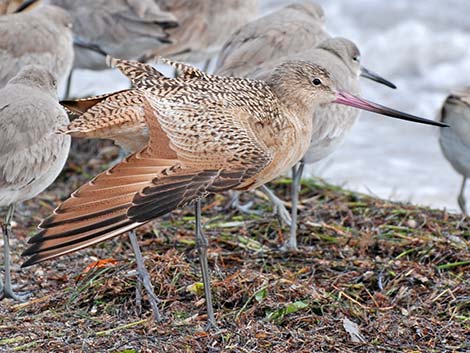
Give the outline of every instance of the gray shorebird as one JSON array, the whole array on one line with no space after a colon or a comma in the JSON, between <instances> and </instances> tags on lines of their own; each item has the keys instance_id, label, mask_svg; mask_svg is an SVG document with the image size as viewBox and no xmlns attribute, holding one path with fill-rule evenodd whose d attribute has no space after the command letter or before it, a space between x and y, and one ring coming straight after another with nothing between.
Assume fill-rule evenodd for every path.
<instances>
[{"instance_id":1,"label":"gray shorebird","mask_svg":"<svg viewBox=\"0 0 470 353\"><path fill-rule=\"evenodd\" d=\"M54 76L41 67L35 66L26 66L0 90L0 207L8 207L5 222L1 224L4 242L4 270L5 274L4 285L2 289L3 296L17 300L22 298L13 292L11 280L9 241L12 235L11 224L15 207L17 203L33 198L40 193L54 181L62 169L67 158L70 146L70 137L55 133L58 128L69 123L66 112L59 104L57 100L57 83Z\"/></svg>"},{"instance_id":2,"label":"gray shorebird","mask_svg":"<svg viewBox=\"0 0 470 353\"><path fill-rule=\"evenodd\" d=\"M282 201L277 198L265 185L261 190L266 193L279 213L290 226L290 232L289 237L283 247L288 250L297 250L297 244L297 209L301 179L303 172L304 164L314 163L325 158L334 152L341 146L357 120L360 112L356 109L346 106L334 104L327 104L318 107L312 116L313 130L309 148L297 166L292 167L293 182L291 187L292 195L291 217L287 218L288 213ZM360 84L359 80L361 76L395 89L392 83L384 79L375 73L360 65L360 52L356 45L348 39L336 37L325 40L315 48L290 56L289 59L307 60L320 64L328 70L337 87L356 94L360 94ZM276 65L276 61L263 64L263 70L258 67L254 68L255 73L253 77L260 79L267 78ZM279 59L277 63L283 60Z\"/></svg>"},{"instance_id":3,"label":"gray shorebird","mask_svg":"<svg viewBox=\"0 0 470 353\"><path fill-rule=\"evenodd\" d=\"M167 29L178 26L178 21L174 15L162 9L152 0L47 0L46 3L60 7L70 13L72 18L74 35L76 39L98 45L111 55L128 59L136 59L146 51L171 42ZM103 70L107 68L105 61L102 56L92 51L79 46L75 46L75 59L72 67L93 70ZM69 96L72 77L70 74L65 97ZM26 0L23 7L27 7L38 0Z\"/></svg>"},{"instance_id":4,"label":"gray shorebird","mask_svg":"<svg viewBox=\"0 0 470 353\"><path fill-rule=\"evenodd\" d=\"M5 86L9 80L17 74L21 68L27 65L38 65L43 67L51 73L59 81L65 80L71 69L74 57L72 31L72 20L66 11L54 6L41 6L30 11L0 16L0 87Z\"/></svg>"},{"instance_id":5,"label":"gray shorebird","mask_svg":"<svg viewBox=\"0 0 470 353\"><path fill-rule=\"evenodd\" d=\"M284 57L312 49L324 40L330 37L324 28L325 16L322 6L310 1L291 4L274 12L268 14L246 24L231 35L221 49L216 66L216 73L223 76L246 77L254 77L257 70L262 70L265 64L270 61L274 62Z\"/></svg>"},{"instance_id":6,"label":"gray shorebird","mask_svg":"<svg viewBox=\"0 0 470 353\"><path fill-rule=\"evenodd\" d=\"M208 67L211 59L215 57L229 36L236 30L256 17L258 12L258 0L200 0L196 1L188 0L154 0L162 9L173 14L181 22L179 26L168 30L172 43L157 47L143 56L142 60L146 61L156 56L170 57L175 60L196 62L205 61L204 72Z\"/></svg>"},{"instance_id":7,"label":"gray shorebird","mask_svg":"<svg viewBox=\"0 0 470 353\"><path fill-rule=\"evenodd\" d=\"M359 93L359 75L394 88L393 84L360 65L360 52L355 44L345 38L330 38L323 28L324 14L322 8L314 3L308 1L298 4L290 5L256 20L238 30L224 46L219 57L215 72L219 75L264 79L281 62L290 59L300 59L321 64L330 71L338 86L355 94ZM293 180L292 187L292 207L290 216L283 203L274 193L265 186L260 189L268 196L280 218L290 226L290 235L284 246L285 249L293 250L297 248L296 234L297 230L296 222L298 197L304 162L313 163L326 157L336 150L342 143L357 119L359 112L351 108L334 104L318 107L313 116L313 132L311 144L306 154L300 163L292 169ZM249 205L241 205L236 193L230 204L244 212L248 212Z\"/></svg>"},{"instance_id":8,"label":"gray shorebird","mask_svg":"<svg viewBox=\"0 0 470 353\"><path fill-rule=\"evenodd\" d=\"M465 186L467 178L470 176L470 86L458 92L449 95L446 99L441 110L440 121L451 126L445 129L441 129L439 139L441 149L445 157L456 171L463 177L458 199L459 206L463 214L467 215L467 211L465 197Z\"/></svg>"},{"instance_id":9,"label":"gray shorebird","mask_svg":"<svg viewBox=\"0 0 470 353\"><path fill-rule=\"evenodd\" d=\"M30 257L22 266L28 266L72 252L117 236L187 204L196 202L196 231L201 260L206 270L203 276L206 294L210 299L210 284L207 265L207 240L201 230L199 201L209 194L232 190L248 190L261 186L297 163L307 151L312 132L312 114L319 104L335 102L401 119L439 126L443 124L409 115L365 100L338 89L327 70L320 66L303 61L288 61L279 65L265 81L215 76L186 65L164 60L182 74L176 78L167 78L149 65L109 58L110 63L130 78L136 90L144 95L153 114L145 114L149 137L146 147L97 177L77 190L40 224L40 232L29 240L31 246L22 254ZM215 318L210 300L206 300L209 323L215 326Z\"/></svg>"}]
</instances>

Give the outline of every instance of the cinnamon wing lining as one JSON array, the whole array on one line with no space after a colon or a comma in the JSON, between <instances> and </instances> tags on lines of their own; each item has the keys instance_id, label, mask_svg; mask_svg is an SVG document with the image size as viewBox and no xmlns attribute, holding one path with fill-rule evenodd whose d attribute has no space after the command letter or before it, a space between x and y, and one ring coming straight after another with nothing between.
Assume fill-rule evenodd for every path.
<instances>
[{"instance_id":1,"label":"cinnamon wing lining","mask_svg":"<svg viewBox=\"0 0 470 353\"><path fill-rule=\"evenodd\" d=\"M40 232L29 240L31 246L22 254L26 256L33 256L22 266L27 266L89 246L118 235L141 225L142 223L129 220L126 214L128 209L132 204L132 200L135 194L150 184L154 178L167 169L179 165L179 160L153 158L144 150L129 157L119 164L107 171L100 174L94 179L81 187L57 208L52 215L44 220L39 226Z\"/></svg>"}]
</instances>

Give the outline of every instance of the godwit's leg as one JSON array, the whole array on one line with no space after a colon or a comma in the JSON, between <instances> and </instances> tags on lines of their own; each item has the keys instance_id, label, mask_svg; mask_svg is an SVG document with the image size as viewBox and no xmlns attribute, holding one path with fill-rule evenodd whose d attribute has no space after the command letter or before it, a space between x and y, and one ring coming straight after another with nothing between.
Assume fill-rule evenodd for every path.
<instances>
[{"instance_id":1,"label":"godwit's leg","mask_svg":"<svg viewBox=\"0 0 470 353\"><path fill-rule=\"evenodd\" d=\"M464 196L466 182L466 178L464 175L462 182L460 192L458 198L458 203L463 214L465 215L467 214L466 205L465 194Z\"/></svg>"},{"instance_id":2,"label":"godwit's leg","mask_svg":"<svg viewBox=\"0 0 470 353\"><path fill-rule=\"evenodd\" d=\"M143 285L148 295L149 302L151 306L153 313L153 317L155 321L160 322L162 319L158 308L158 304L159 300L155 293L154 294L154 289L150 279L150 276L145 266L144 261L138 242L136 235L134 230L129 232L129 237L135 257L136 261L138 275L138 279Z\"/></svg>"},{"instance_id":3,"label":"godwit's leg","mask_svg":"<svg viewBox=\"0 0 470 353\"><path fill-rule=\"evenodd\" d=\"M284 204L284 201L277 197L273 191L269 189L266 185L264 185L260 187L260 189L269 199L273 206L273 211L284 223L290 227L291 227L292 221L291 217L289 213Z\"/></svg>"},{"instance_id":4,"label":"godwit's leg","mask_svg":"<svg viewBox=\"0 0 470 353\"><path fill-rule=\"evenodd\" d=\"M297 211L298 203L300 188L300 184L303 172L304 166L304 162L301 160L298 165L293 167L292 170L293 177L291 191L292 206L291 213L292 222L291 223L289 238L284 245L285 249L289 251L297 250L297 241L296 237L297 229Z\"/></svg>"},{"instance_id":5,"label":"godwit's leg","mask_svg":"<svg viewBox=\"0 0 470 353\"><path fill-rule=\"evenodd\" d=\"M208 240L204 234L202 230L201 221L201 202L199 199L196 203L195 208L196 234L196 245L198 250L203 280L204 291L205 293L206 305L208 317L208 322L207 329L213 328L217 330L217 326L214 314L212 300L210 279L210 275L207 258Z\"/></svg>"},{"instance_id":6,"label":"godwit's leg","mask_svg":"<svg viewBox=\"0 0 470 353\"><path fill-rule=\"evenodd\" d=\"M7 298L13 299L17 301L23 301L28 297L25 295L19 295L14 293L12 286L11 280L10 255L10 251L9 240L12 236L11 225L15 208L15 203L9 206L6 216L5 223L1 225L2 230L4 242L4 284L1 295L0 294L0 299Z\"/></svg>"}]
</instances>

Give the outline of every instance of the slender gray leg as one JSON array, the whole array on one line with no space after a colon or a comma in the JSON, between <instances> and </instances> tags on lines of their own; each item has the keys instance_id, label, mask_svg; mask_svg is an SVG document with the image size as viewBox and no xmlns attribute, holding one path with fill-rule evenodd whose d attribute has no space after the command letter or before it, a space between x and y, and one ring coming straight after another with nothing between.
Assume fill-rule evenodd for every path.
<instances>
[{"instance_id":1,"label":"slender gray leg","mask_svg":"<svg viewBox=\"0 0 470 353\"><path fill-rule=\"evenodd\" d=\"M464 175L462 182L460 192L458 198L458 203L461 210L464 215L467 215L466 205L465 194L464 196L466 182L466 178Z\"/></svg>"},{"instance_id":2,"label":"slender gray leg","mask_svg":"<svg viewBox=\"0 0 470 353\"><path fill-rule=\"evenodd\" d=\"M14 293L11 282L10 253L9 240L12 236L11 225L15 208L15 203L9 206L5 220L5 222L2 226L2 229L4 241L4 273L5 271L4 285L0 299L6 298L10 298L19 301L24 301L26 298L26 296L21 296Z\"/></svg>"},{"instance_id":3,"label":"slender gray leg","mask_svg":"<svg viewBox=\"0 0 470 353\"><path fill-rule=\"evenodd\" d=\"M207 72L208 69L210 65L211 61L210 57L208 60L207 58L203 66L202 71Z\"/></svg>"},{"instance_id":4,"label":"slender gray leg","mask_svg":"<svg viewBox=\"0 0 470 353\"><path fill-rule=\"evenodd\" d=\"M304 162L301 160L298 165L293 167L292 170L293 178L291 190L292 207L291 212L292 221L290 229L290 233L288 241L284 245L285 249L289 251L297 250L297 241L296 237L297 229L297 212L298 202L300 187L300 182L302 177L304 166Z\"/></svg>"},{"instance_id":5,"label":"slender gray leg","mask_svg":"<svg viewBox=\"0 0 470 353\"><path fill-rule=\"evenodd\" d=\"M208 240L205 236L202 230L201 221L201 202L199 199L196 203L195 208L196 234L196 245L198 250L203 280L206 303L207 312L208 316L208 322L207 329L213 328L216 329L218 328L216 322L213 309L211 290L210 278L210 274L208 266L207 254L208 244Z\"/></svg>"},{"instance_id":6,"label":"slender gray leg","mask_svg":"<svg viewBox=\"0 0 470 353\"><path fill-rule=\"evenodd\" d=\"M289 226L291 226L292 222L292 221L291 217L285 206L282 200L275 195L273 191L269 189L266 185L264 185L260 187L260 189L269 199L273 206L274 215L275 213L283 222Z\"/></svg>"},{"instance_id":7,"label":"slender gray leg","mask_svg":"<svg viewBox=\"0 0 470 353\"><path fill-rule=\"evenodd\" d=\"M158 308L158 304L159 300L154 291L153 285L152 285L149 274L145 266L143 257L142 256L135 232L134 230L129 232L129 238L135 255L139 280L143 285L148 295L149 302L152 308L153 313L153 317L155 321L160 322L162 319Z\"/></svg>"},{"instance_id":8,"label":"slender gray leg","mask_svg":"<svg viewBox=\"0 0 470 353\"><path fill-rule=\"evenodd\" d=\"M65 99L69 99L70 97L72 83L72 79L73 69L72 69L69 74L67 78L65 94Z\"/></svg>"}]
</instances>

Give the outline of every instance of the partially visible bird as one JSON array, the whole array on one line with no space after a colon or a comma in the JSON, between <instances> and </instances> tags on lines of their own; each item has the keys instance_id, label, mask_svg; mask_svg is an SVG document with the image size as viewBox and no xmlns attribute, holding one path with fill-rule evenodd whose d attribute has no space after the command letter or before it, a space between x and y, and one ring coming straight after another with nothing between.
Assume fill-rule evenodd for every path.
<instances>
[{"instance_id":1,"label":"partially visible bird","mask_svg":"<svg viewBox=\"0 0 470 353\"><path fill-rule=\"evenodd\" d=\"M172 42L166 30L178 26L178 20L172 13L163 10L152 0L46 0L47 3L60 7L68 12L72 18L74 35L77 40L96 44L108 53L117 57L128 59L136 59L146 51ZM104 58L95 52L79 46L75 46L75 59L72 67L93 70L103 70L107 68ZM67 87L66 98L70 95L72 75L70 75ZM27 7L38 0L27 0L23 7Z\"/></svg>"},{"instance_id":2,"label":"partially visible bird","mask_svg":"<svg viewBox=\"0 0 470 353\"><path fill-rule=\"evenodd\" d=\"M162 9L173 14L181 22L179 26L168 30L172 44L158 47L143 56L142 60L147 60L156 56L170 57L175 60L196 62L205 61L204 72L208 67L211 59L215 57L231 34L243 25L254 19L258 13L258 0L200 0L196 1L188 0L154 0Z\"/></svg>"},{"instance_id":3,"label":"partially visible bird","mask_svg":"<svg viewBox=\"0 0 470 353\"><path fill-rule=\"evenodd\" d=\"M355 44L345 38L330 38L323 28L324 16L322 8L314 3L308 1L303 3L288 6L251 23L236 32L223 48L216 67L216 74L259 79L267 78L279 63L288 59L301 59L320 64L330 71L338 87L356 94L359 93L359 75L363 76L394 88L393 84L361 66L359 50ZM357 119L359 112L352 108L333 104L319 107L313 116L313 134L309 149L299 165L293 168L292 199L291 217L283 202L264 185L261 189L269 198L273 204L275 211L283 221L290 225L290 234L284 248L294 251L297 247L296 235L297 231L296 221L298 196L304 163L313 163L326 157L339 148ZM232 201L233 205L243 211L247 212L247 207L240 205L237 194Z\"/></svg>"},{"instance_id":4,"label":"partially visible bird","mask_svg":"<svg viewBox=\"0 0 470 353\"><path fill-rule=\"evenodd\" d=\"M2 289L3 297L20 300L21 296L15 294L12 287L11 280L9 241L12 235L11 223L16 204L35 197L51 184L59 174L63 167L67 158L70 146L70 137L55 133L57 129L69 123L68 116L57 100L57 82L54 76L43 68L38 66L26 66L0 90L0 207L8 207L6 218L2 226L2 230L4 242L4 261L5 283Z\"/></svg>"},{"instance_id":5,"label":"partially visible bird","mask_svg":"<svg viewBox=\"0 0 470 353\"><path fill-rule=\"evenodd\" d=\"M222 47L217 62L215 71L218 75L240 77L255 77L257 70L263 70L265 64L271 61L276 62L281 58L311 49L315 47L324 40L330 37L324 27L325 15L321 6L311 1L302 1L304 2L291 4L274 12L268 14L246 24L231 35Z\"/></svg>"},{"instance_id":6,"label":"partially visible bird","mask_svg":"<svg viewBox=\"0 0 470 353\"><path fill-rule=\"evenodd\" d=\"M0 16L0 87L2 87L26 65L38 65L43 67L47 70L59 81L65 80L71 69L74 56L72 30L72 20L68 13L59 7L51 6L41 6L30 11Z\"/></svg>"},{"instance_id":7,"label":"partially visible bird","mask_svg":"<svg viewBox=\"0 0 470 353\"><path fill-rule=\"evenodd\" d=\"M446 99L442 107L440 115L440 121L449 125L448 129L443 127L440 131L439 141L441 149L445 157L456 171L463 177L458 199L458 203L462 213L467 215L467 211L465 197L465 186L467 178L470 177L470 86L460 91L450 95Z\"/></svg>"},{"instance_id":8,"label":"partially visible bird","mask_svg":"<svg viewBox=\"0 0 470 353\"><path fill-rule=\"evenodd\" d=\"M193 67L167 61L183 74L173 79L164 76L151 66L110 58L110 62L130 78L136 90L143 94L153 114L145 114L149 137L147 146L81 187L40 224L40 232L29 240L32 245L22 254L30 257L22 266L27 266L63 255L106 240L133 229L175 209L196 201L196 216L198 245L207 270L207 240L201 232L199 201L211 193L217 193L232 189L238 190L253 189L277 177L281 172L297 163L307 150L312 132L312 114L319 104L333 102L348 105L401 119L439 126L443 124L402 113L359 98L337 88L328 71L319 65L303 61L288 61L279 65L265 81L259 81L210 75ZM211 303L207 301L209 322L216 325ZM203 270L205 292L210 294L210 283ZM102 117L106 123L106 114Z\"/></svg>"},{"instance_id":9,"label":"partially visible bird","mask_svg":"<svg viewBox=\"0 0 470 353\"><path fill-rule=\"evenodd\" d=\"M247 24L232 34L222 48L216 64L215 73L222 76L245 77L256 78L259 71L266 71L267 68L271 68L282 59L313 48L326 39L330 37L324 28L325 16L323 8L312 0L305 0L298 3L294 3L259 18ZM269 197L278 216L292 228L292 219L282 201L270 190L265 185L260 189ZM239 199L239 193L233 191L230 206L246 213L251 213L250 209L251 203L242 206Z\"/></svg>"},{"instance_id":10,"label":"partially visible bird","mask_svg":"<svg viewBox=\"0 0 470 353\"><path fill-rule=\"evenodd\" d=\"M20 0L0 0L0 15L4 15L6 14L15 12L17 8L21 5L22 1Z\"/></svg>"}]
</instances>

